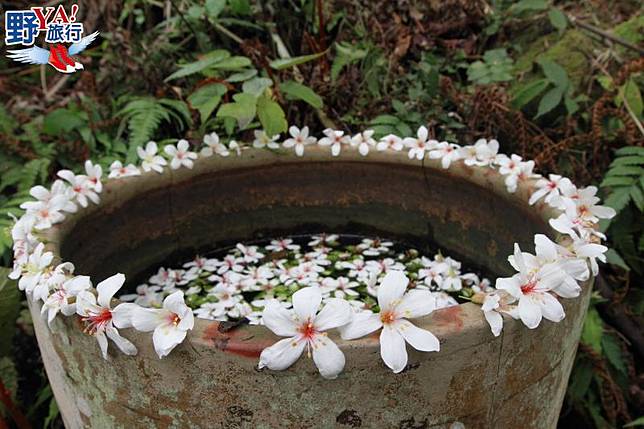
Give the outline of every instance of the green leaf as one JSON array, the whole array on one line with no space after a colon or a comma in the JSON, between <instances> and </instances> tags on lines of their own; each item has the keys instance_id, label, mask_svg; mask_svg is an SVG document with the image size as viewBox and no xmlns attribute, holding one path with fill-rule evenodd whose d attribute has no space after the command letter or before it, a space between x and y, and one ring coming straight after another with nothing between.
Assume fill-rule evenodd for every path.
<instances>
[{"instance_id":1,"label":"green leaf","mask_svg":"<svg viewBox=\"0 0 644 429\"><path fill-rule=\"evenodd\" d=\"M239 15L248 15L251 13L251 9L250 4L248 0L228 0L230 6L232 11L236 14Z\"/></svg>"},{"instance_id":2,"label":"green leaf","mask_svg":"<svg viewBox=\"0 0 644 429\"><path fill-rule=\"evenodd\" d=\"M208 18L212 20L216 20L225 7L226 5L226 0L205 0L205 10Z\"/></svg>"},{"instance_id":3,"label":"green leaf","mask_svg":"<svg viewBox=\"0 0 644 429\"><path fill-rule=\"evenodd\" d=\"M278 59L274 60L270 62L270 66L274 69L278 70L282 70L301 64L314 60L326 54L329 50L313 54L295 57L290 58Z\"/></svg>"},{"instance_id":4,"label":"green leaf","mask_svg":"<svg viewBox=\"0 0 644 429\"><path fill-rule=\"evenodd\" d=\"M332 81L335 81L344 67L358 61L362 60L367 57L368 52L367 50L358 48L357 46L346 43L336 43L335 47L336 49L336 55L333 61L331 69L331 77Z\"/></svg>"},{"instance_id":5,"label":"green leaf","mask_svg":"<svg viewBox=\"0 0 644 429\"><path fill-rule=\"evenodd\" d=\"M609 248L606 252L605 254L607 259L607 262L613 265L619 266L620 267L627 271L630 271L630 268L620 255L613 249Z\"/></svg>"},{"instance_id":6,"label":"green leaf","mask_svg":"<svg viewBox=\"0 0 644 429\"><path fill-rule=\"evenodd\" d=\"M21 294L17 286L16 281L10 280L8 276L11 270L5 267L0 267L0 357L9 355L11 351L11 345L13 337L16 331L16 321L19 315L21 306Z\"/></svg>"},{"instance_id":7,"label":"green leaf","mask_svg":"<svg viewBox=\"0 0 644 429\"><path fill-rule=\"evenodd\" d=\"M644 157L644 147L632 146L626 146L628 147L623 147L619 149L615 152L617 156L636 155L638 155Z\"/></svg>"},{"instance_id":8,"label":"green leaf","mask_svg":"<svg viewBox=\"0 0 644 429\"><path fill-rule=\"evenodd\" d=\"M636 181L636 179L631 177L608 176L601 182L600 187L609 187L629 186L633 185Z\"/></svg>"},{"instance_id":9,"label":"green leaf","mask_svg":"<svg viewBox=\"0 0 644 429\"><path fill-rule=\"evenodd\" d=\"M602 346L601 342L603 331L603 323L597 311L593 306L588 311L582 330L581 341L585 344L593 348L596 352L601 353L602 351Z\"/></svg>"},{"instance_id":10,"label":"green leaf","mask_svg":"<svg viewBox=\"0 0 644 429\"><path fill-rule=\"evenodd\" d=\"M604 355L613 367L623 374L623 375L628 376L628 371L626 363L624 359L620 345L618 340L612 335L604 335L602 338L602 344Z\"/></svg>"},{"instance_id":11,"label":"green leaf","mask_svg":"<svg viewBox=\"0 0 644 429\"><path fill-rule=\"evenodd\" d=\"M232 74L225 79L226 81L231 83L240 82L244 81L253 77L258 73L256 69L247 69L249 70L245 70Z\"/></svg>"},{"instance_id":12,"label":"green leaf","mask_svg":"<svg viewBox=\"0 0 644 429\"><path fill-rule=\"evenodd\" d=\"M164 80L166 82L179 78L188 76L200 72L209 67L225 59L230 57L230 53L225 50L214 50L205 55L199 60L195 62L179 65L179 70L173 73Z\"/></svg>"},{"instance_id":13,"label":"green leaf","mask_svg":"<svg viewBox=\"0 0 644 429\"><path fill-rule=\"evenodd\" d=\"M221 100L222 96L228 91L225 85L218 83L214 83L201 87L191 94L187 99L193 109L199 110L202 125L204 123L205 123Z\"/></svg>"},{"instance_id":14,"label":"green leaf","mask_svg":"<svg viewBox=\"0 0 644 429\"><path fill-rule=\"evenodd\" d=\"M550 22L553 27L561 32L567 27L567 19L565 14L560 10L556 8L551 8L548 13L548 17Z\"/></svg>"},{"instance_id":15,"label":"green leaf","mask_svg":"<svg viewBox=\"0 0 644 429\"><path fill-rule=\"evenodd\" d=\"M272 86L273 82L271 79L261 77L258 77L245 81L242 86L242 91L251 95L258 97L263 94L266 89Z\"/></svg>"},{"instance_id":16,"label":"green leaf","mask_svg":"<svg viewBox=\"0 0 644 429\"><path fill-rule=\"evenodd\" d=\"M513 106L517 109L520 109L526 105L545 90L549 86L549 81L546 79L539 79L532 82L521 89L515 96L512 101Z\"/></svg>"},{"instance_id":17,"label":"green leaf","mask_svg":"<svg viewBox=\"0 0 644 429\"><path fill-rule=\"evenodd\" d=\"M377 124L394 125L398 124L400 121L396 116L383 114L378 116L370 121L370 124Z\"/></svg>"},{"instance_id":18,"label":"green leaf","mask_svg":"<svg viewBox=\"0 0 644 429\"><path fill-rule=\"evenodd\" d=\"M605 199L604 204L615 209L618 213L625 208L629 202L631 198L630 193L630 187L621 187L613 190Z\"/></svg>"},{"instance_id":19,"label":"green leaf","mask_svg":"<svg viewBox=\"0 0 644 429\"><path fill-rule=\"evenodd\" d=\"M639 426L644 426L644 416L642 416L638 418L628 423L629 424L624 425L624 428Z\"/></svg>"},{"instance_id":20,"label":"green leaf","mask_svg":"<svg viewBox=\"0 0 644 429\"><path fill-rule=\"evenodd\" d=\"M258 99L257 106L257 114L264 130L270 136L276 135L286 131L288 126L284 112L280 105L265 95L263 95Z\"/></svg>"},{"instance_id":21,"label":"green leaf","mask_svg":"<svg viewBox=\"0 0 644 429\"><path fill-rule=\"evenodd\" d=\"M216 117L229 117L235 119L240 129L245 129L250 123L256 115L256 110L257 98L249 94L243 93L238 93L233 96L234 102L221 105L217 113Z\"/></svg>"},{"instance_id":22,"label":"green leaf","mask_svg":"<svg viewBox=\"0 0 644 429\"><path fill-rule=\"evenodd\" d=\"M323 106L323 99L309 87L291 80L285 82L280 85L280 90L286 95L288 99L297 99L302 100L317 109L321 109Z\"/></svg>"},{"instance_id":23,"label":"green leaf","mask_svg":"<svg viewBox=\"0 0 644 429\"><path fill-rule=\"evenodd\" d=\"M561 101L564 91L561 87L555 87L545 93L543 97L540 101L537 114L534 118L537 118L549 112L555 108Z\"/></svg>"},{"instance_id":24,"label":"green leaf","mask_svg":"<svg viewBox=\"0 0 644 429\"><path fill-rule=\"evenodd\" d=\"M623 90L624 98L628 104L631 110L637 118L642 118L643 103L641 94L638 86L633 78L629 78L624 85Z\"/></svg>"},{"instance_id":25,"label":"green leaf","mask_svg":"<svg viewBox=\"0 0 644 429\"><path fill-rule=\"evenodd\" d=\"M252 65L251 59L243 56L233 56L224 59L213 64L210 67L214 69L225 70L236 70L245 68Z\"/></svg>"},{"instance_id":26,"label":"green leaf","mask_svg":"<svg viewBox=\"0 0 644 429\"><path fill-rule=\"evenodd\" d=\"M59 108L47 114L44 118L42 131L46 134L54 136L58 136L62 134L68 133L82 126L86 126L86 121L79 116L78 112L65 108Z\"/></svg>"},{"instance_id":27,"label":"green leaf","mask_svg":"<svg viewBox=\"0 0 644 429\"><path fill-rule=\"evenodd\" d=\"M637 186L632 186L630 189L630 194L632 201L633 201L640 212L644 212L644 194L643 194L641 189Z\"/></svg>"},{"instance_id":28,"label":"green leaf","mask_svg":"<svg viewBox=\"0 0 644 429\"><path fill-rule=\"evenodd\" d=\"M610 167L612 168L616 166L623 165L644 165L644 156L633 155L635 156L619 156L611 163Z\"/></svg>"},{"instance_id":29,"label":"green leaf","mask_svg":"<svg viewBox=\"0 0 644 429\"><path fill-rule=\"evenodd\" d=\"M519 14L525 11L539 11L544 10L548 8L548 3L544 0L522 0L512 6L512 10L515 14Z\"/></svg>"},{"instance_id":30,"label":"green leaf","mask_svg":"<svg viewBox=\"0 0 644 429\"><path fill-rule=\"evenodd\" d=\"M551 60L546 58L541 58L538 62L542 69L547 79L556 86L562 88L564 91L569 85L569 81L567 73L563 67Z\"/></svg>"}]
</instances>

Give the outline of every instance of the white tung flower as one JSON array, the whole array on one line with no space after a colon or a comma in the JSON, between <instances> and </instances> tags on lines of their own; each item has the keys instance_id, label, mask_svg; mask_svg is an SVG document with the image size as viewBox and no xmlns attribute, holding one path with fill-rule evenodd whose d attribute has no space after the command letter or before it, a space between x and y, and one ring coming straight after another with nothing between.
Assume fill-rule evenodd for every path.
<instances>
[{"instance_id":1,"label":"white tung flower","mask_svg":"<svg viewBox=\"0 0 644 429\"><path fill-rule=\"evenodd\" d=\"M389 134L381 138L379 142L377 143L376 148L379 151L390 150L397 151L397 152L402 150L404 146L403 141L401 138L393 134Z\"/></svg>"},{"instance_id":2,"label":"white tung flower","mask_svg":"<svg viewBox=\"0 0 644 429\"><path fill-rule=\"evenodd\" d=\"M98 193L102 193L102 184L101 180L102 172L102 167L97 164L93 164L91 160L86 160L84 165L86 173L87 180L89 181L91 187Z\"/></svg>"},{"instance_id":3,"label":"white tung flower","mask_svg":"<svg viewBox=\"0 0 644 429\"><path fill-rule=\"evenodd\" d=\"M499 336L503 327L503 320L502 313L509 315L515 319L519 319L519 313L516 304L516 298L504 290L495 290L490 293L484 295L482 306L481 308L494 336Z\"/></svg>"},{"instance_id":4,"label":"white tung flower","mask_svg":"<svg viewBox=\"0 0 644 429\"><path fill-rule=\"evenodd\" d=\"M548 179L542 178L536 181L535 186L536 190L530 195L529 204L533 205L538 201L543 198L546 203L554 207L557 207L560 200L561 191L562 187L567 188L568 184L572 185L572 182L567 178L560 176L561 175L549 174Z\"/></svg>"},{"instance_id":5,"label":"white tung flower","mask_svg":"<svg viewBox=\"0 0 644 429\"><path fill-rule=\"evenodd\" d=\"M330 128L326 128L323 132L326 136L318 141L319 146L330 146L331 150L332 156L338 156L340 153L343 145L349 145L351 141L350 137L344 135L344 131L336 130Z\"/></svg>"},{"instance_id":6,"label":"white tung flower","mask_svg":"<svg viewBox=\"0 0 644 429\"><path fill-rule=\"evenodd\" d=\"M145 332L154 331L153 336L153 343L156 352L160 358L166 356L179 344L185 339L188 331L193 329L194 325L194 318L192 310L185 304L182 291L178 291L169 295L165 298L161 309L153 309L138 307L133 311L132 318L132 324L135 329Z\"/></svg>"},{"instance_id":7,"label":"white tung flower","mask_svg":"<svg viewBox=\"0 0 644 429\"><path fill-rule=\"evenodd\" d=\"M466 146L459 149L459 153L466 166L485 166L490 165L496 162L498 154L499 144L497 140L478 139L473 146Z\"/></svg>"},{"instance_id":8,"label":"white tung flower","mask_svg":"<svg viewBox=\"0 0 644 429\"><path fill-rule=\"evenodd\" d=\"M266 147L270 149L278 149L280 144L276 142L279 138L279 134L274 135L271 137L268 136L264 130L254 130L254 136L255 138L253 142L253 147L258 148L262 148Z\"/></svg>"},{"instance_id":9,"label":"white tung flower","mask_svg":"<svg viewBox=\"0 0 644 429\"><path fill-rule=\"evenodd\" d=\"M56 290L49 295L42 306L41 313L43 314L47 313L47 319L49 326L59 311L66 316L70 316L76 313L76 304L75 299L82 291L88 291L91 287L90 277L86 276L78 276L67 280Z\"/></svg>"},{"instance_id":10,"label":"white tung flower","mask_svg":"<svg viewBox=\"0 0 644 429\"><path fill-rule=\"evenodd\" d=\"M204 135L203 142L205 146L201 151L201 156L205 157L209 157L215 154L220 155L218 156L226 157L230 155L228 148L221 142L219 137L217 133L213 132L214 133Z\"/></svg>"},{"instance_id":11,"label":"white tung flower","mask_svg":"<svg viewBox=\"0 0 644 429\"><path fill-rule=\"evenodd\" d=\"M561 321L565 316L564 310L561 304L551 292L561 286L565 279L566 274L558 263L549 263L542 266L536 257L527 253L522 253L519 247L516 243L514 254L508 258L509 262L519 272L510 278L496 278L496 288L507 292L518 300L518 314L523 323L530 329L536 328L543 318L555 322Z\"/></svg>"},{"instance_id":12,"label":"white tung flower","mask_svg":"<svg viewBox=\"0 0 644 429\"><path fill-rule=\"evenodd\" d=\"M366 312L354 314L352 322L341 329L342 339L354 339L362 337L382 328L380 336L380 350L381 356L386 365L396 373L401 372L407 365L408 357L405 342L420 351L439 351L440 347L439 340L429 331L419 328L408 321L407 318L417 318L430 314L435 308L435 299L429 291L419 290L412 290L405 293L409 280L402 271L389 271L378 288L377 295L380 313L372 313Z\"/></svg>"},{"instance_id":13,"label":"white tung flower","mask_svg":"<svg viewBox=\"0 0 644 429\"><path fill-rule=\"evenodd\" d=\"M289 133L292 137L283 142L283 147L288 148L294 148L297 156L303 156L305 146L315 144L316 138L309 135L309 130L308 126L304 126L301 130L295 126L291 126L289 129Z\"/></svg>"},{"instance_id":14,"label":"white tung flower","mask_svg":"<svg viewBox=\"0 0 644 429\"><path fill-rule=\"evenodd\" d=\"M177 142L176 146L172 145L166 145L164 149L166 154L172 157L170 163L170 167L175 170L179 169L182 166L186 167L190 169L193 167L193 160L197 159L197 154L189 150L189 143L186 139L182 139Z\"/></svg>"},{"instance_id":15,"label":"white tung flower","mask_svg":"<svg viewBox=\"0 0 644 429\"><path fill-rule=\"evenodd\" d=\"M15 271L10 274L10 278L15 279L21 276L18 285L20 290L24 290L29 296L38 284L42 277L49 268L53 258L53 253L49 252L44 252L44 243L39 243L36 247L33 253L29 255L26 264L23 265L18 273Z\"/></svg>"},{"instance_id":16,"label":"white tung flower","mask_svg":"<svg viewBox=\"0 0 644 429\"><path fill-rule=\"evenodd\" d=\"M125 280L125 276L119 273L112 276L99 283L96 288L98 294L98 298L92 293L88 291L82 291L78 294L76 304L76 312L81 316L83 321L86 325L85 332L94 336L98 342L103 358L107 360L108 343L107 338L111 339L122 352L128 355L135 355L137 351L136 347L128 340L120 335L117 329L131 327L132 310L137 307L130 303L121 303L112 310L110 302L115 293L120 289Z\"/></svg>"},{"instance_id":17,"label":"white tung flower","mask_svg":"<svg viewBox=\"0 0 644 429\"><path fill-rule=\"evenodd\" d=\"M125 166L118 160L113 162L110 166L110 172L108 176L110 178L120 178L133 176L137 176L142 175L140 171L135 165L131 164Z\"/></svg>"},{"instance_id":18,"label":"white tung flower","mask_svg":"<svg viewBox=\"0 0 644 429\"><path fill-rule=\"evenodd\" d=\"M408 137L403 140L403 145L409 149L408 155L410 159L417 158L415 159L421 160L425 157L425 153L433 148L439 143L435 140L428 140L428 131L425 126L421 126L417 131L417 138Z\"/></svg>"},{"instance_id":19,"label":"white tung flower","mask_svg":"<svg viewBox=\"0 0 644 429\"><path fill-rule=\"evenodd\" d=\"M362 132L355 135L351 138L351 147L357 147L359 152L362 156L366 156L369 152L370 148L375 147L376 143L372 137L374 133L374 130L366 130Z\"/></svg>"},{"instance_id":20,"label":"white tung flower","mask_svg":"<svg viewBox=\"0 0 644 429\"><path fill-rule=\"evenodd\" d=\"M350 305L347 301L339 299L329 299L318 314L322 298L319 287L306 287L294 293L292 297L293 310L287 310L278 301L272 300L268 302L263 312L263 324L279 336L288 337L263 350L260 357L258 368L268 367L273 370L284 370L291 366L307 348L309 358L312 354L314 362L322 376L329 379L335 379L343 369L345 362L344 355L334 342L329 339L325 331L345 325L351 320L351 310Z\"/></svg>"},{"instance_id":21,"label":"white tung flower","mask_svg":"<svg viewBox=\"0 0 644 429\"><path fill-rule=\"evenodd\" d=\"M71 170L60 170L57 175L68 182L78 203L83 207L88 207L88 199L94 203L99 205L100 199L94 188L94 186L85 175L75 175Z\"/></svg>"},{"instance_id":22,"label":"white tung flower","mask_svg":"<svg viewBox=\"0 0 644 429\"><path fill-rule=\"evenodd\" d=\"M519 181L520 182L534 177L533 171L534 165L534 161L530 160L524 162L520 156L514 154L509 157L506 156L498 157L499 173L505 177L505 182L508 192L512 193L516 192Z\"/></svg>"},{"instance_id":23,"label":"white tung flower","mask_svg":"<svg viewBox=\"0 0 644 429\"><path fill-rule=\"evenodd\" d=\"M167 164L167 162L162 156L158 155L158 147L155 141L151 141L146 144L145 149L141 147L137 147L137 153L142 162L141 166L146 173L152 170L158 173L162 173L164 168Z\"/></svg>"},{"instance_id":24,"label":"white tung flower","mask_svg":"<svg viewBox=\"0 0 644 429\"><path fill-rule=\"evenodd\" d=\"M429 152L429 157L432 159L441 159L441 164L444 169L447 169L453 161L460 159L460 154L457 146L453 144L446 142L441 142L436 145L434 149Z\"/></svg>"}]
</instances>

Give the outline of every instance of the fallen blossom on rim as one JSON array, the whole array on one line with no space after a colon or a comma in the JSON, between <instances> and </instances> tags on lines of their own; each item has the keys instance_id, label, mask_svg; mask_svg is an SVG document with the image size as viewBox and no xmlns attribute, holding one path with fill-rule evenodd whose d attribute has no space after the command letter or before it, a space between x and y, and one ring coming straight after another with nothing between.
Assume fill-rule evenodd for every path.
<instances>
[{"instance_id":1,"label":"fallen blossom on rim","mask_svg":"<svg viewBox=\"0 0 644 429\"><path fill-rule=\"evenodd\" d=\"M288 148L294 148L297 156L303 156L304 152L304 146L313 144L316 142L316 138L309 135L309 130L308 126L304 126L301 130L295 126L291 126L289 129L290 138L283 142L283 147Z\"/></svg>"},{"instance_id":2,"label":"fallen blossom on rim","mask_svg":"<svg viewBox=\"0 0 644 429\"><path fill-rule=\"evenodd\" d=\"M374 130L366 130L353 136L350 143L352 147L358 147L358 151L362 156L366 156L369 152L370 148L376 146L376 142L372 137L374 133Z\"/></svg>"},{"instance_id":3,"label":"fallen blossom on rim","mask_svg":"<svg viewBox=\"0 0 644 429\"><path fill-rule=\"evenodd\" d=\"M441 159L441 166L445 169L449 168L451 162L455 161L460 159L460 154L456 145L446 142L439 142L429 153L429 157L432 159Z\"/></svg>"},{"instance_id":4,"label":"fallen blossom on rim","mask_svg":"<svg viewBox=\"0 0 644 429\"><path fill-rule=\"evenodd\" d=\"M274 135L271 137L268 136L264 130L254 130L254 136L255 138L253 142L253 147L258 148L262 148L266 147L270 149L278 149L280 144L276 142L279 138L279 134Z\"/></svg>"},{"instance_id":5,"label":"fallen blossom on rim","mask_svg":"<svg viewBox=\"0 0 644 429\"><path fill-rule=\"evenodd\" d=\"M118 298L122 301L127 302L133 302L138 305L146 307L156 307L161 305L161 300L162 296L160 292L162 287L156 286L151 286L143 284L136 287L136 293L122 295Z\"/></svg>"},{"instance_id":6,"label":"fallen blossom on rim","mask_svg":"<svg viewBox=\"0 0 644 429\"><path fill-rule=\"evenodd\" d=\"M419 290L412 290L405 293L409 280L402 271L391 271L385 275L377 291L377 296L380 313L363 312L354 314L351 323L341 328L342 338L348 340L360 338L382 328L380 336L380 354L385 364L396 373L401 372L407 365L408 357L405 342L420 351L440 351L440 342L433 334L410 323L406 318L416 318L428 315L435 309L435 299L429 291Z\"/></svg>"},{"instance_id":7,"label":"fallen blossom on rim","mask_svg":"<svg viewBox=\"0 0 644 429\"><path fill-rule=\"evenodd\" d=\"M89 290L91 287L90 277L86 276L78 276L67 280L45 300L41 310L41 314L47 313L47 319L49 326L59 311L66 316L71 316L77 312L75 299L81 292Z\"/></svg>"},{"instance_id":8,"label":"fallen blossom on rim","mask_svg":"<svg viewBox=\"0 0 644 429\"><path fill-rule=\"evenodd\" d=\"M97 164L93 164L91 160L86 160L84 165L86 173L87 180L89 181L91 187L98 193L102 192L102 184L101 180L102 174L102 167Z\"/></svg>"},{"instance_id":9,"label":"fallen blossom on rim","mask_svg":"<svg viewBox=\"0 0 644 429\"><path fill-rule=\"evenodd\" d=\"M512 193L516 192L519 182L526 180L535 176L533 173L534 161L522 161L522 159L519 155L512 154L511 157L503 156L498 158L499 172L501 175L505 176L505 182L508 192Z\"/></svg>"},{"instance_id":10,"label":"fallen blossom on rim","mask_svg":"<svg viewBox=\"0 0 644 429\"><path fill-rule=\"evenodd\" d=\"M559 205L558 201L560 200L561 190L567 188L568 184L572 185L572 182L567 178L560 176L561 175L550 174L547 179L543 177L535 182L535 186L536 190L532 193L529 200L529 204L533 205L543 197L545 202L551 206L556 207Z\"/></svg>"},{"instance_id":11,"label":"fallen blossom on rim","mask_svg":"<svg viewBox=\"0 0 644 429\"><path fill-rule=\"evenodd\" d=\"M330 128L326 128L323 132L326 136L318 141L319 146L330 146L331 150L332 156L338 156L340 153L343 145L349 145L351 141L350 137L344 135L344 131L334 130Z\"/></svg>"},{"instance_id":12,"label":"fallen blossom on rim","mask_svg":"<svg viewBox=\"0 0 644 429\"><path fill-rule=\"evenodd\" d=\"M203 140L204 146L201 151L201 156L206 157L211 157L214 153L223 157L226 157L230 155L228 148L221 142L219 137L217 133L213 132L214 133L204 135Z\"/></svg>"},{"instance_id":13,"label":"fallen blossom on rim","mask_svg":"<svg viewBox=\"0 0 644 429\"><path fill-rule=\"evenodd\" d=\"M348 301L334 298L327 301L322 310L318 312L322 298L319 287L306 287L294 293L292 297L293 309L288 311L277 300L272 300L267 303L263 312L263 324L278 336L288 337L263 350L260 356L259 369L266 367L273 370L284 370L291 366L301 355L306 348L308 356L312 358L320 373L324 378L333 379L343 370L345 363L344 355L334 342L329 339L325 331L342 326L350 322L352 313Z\"/></svg>"},{"instance_id":14,"label":"fallen blossom on rim","mask_svg":"<svg viewBox=\"0 0 644 429\"><path fill-rule=\"evenodd\" d=\"M193 167L193 160L197 159L197 154L189 150L189 143L186 139L182 139L177 142L176 146L174 145L166 145L164 149L166 154L172 157L170 163L170 167L175 170L183 166L190 169Z\"/></svg>"},{"instance_id":15,"label":"fallen blossom on rim","mask_svg":"<svg viewBox=\"0 0 644 429\"><path fill-rule=\"evenodd\" d=\"M60 222L65 219L65 215L61 213L70 201L64 195L55 195L51 199L43 201L28 201L20 204L20 208L24 209L30 215L35 219L34 227L39 230L48 229L53 225Z\"/></svg>"},{"instance_id":16,"label":"fallen blossom on rim","mask_svg":"<svg viewBox=\"0 0 644 429\"><path fill-rule=\"evenodd\" d=\"M94 336L99 344L103 358L107 360L108 343L107 338L111 339L122 352L128 355L135 355L137 351L136 347L128 340L120 335L117 328L131 327L131 317L135 304L123 303L112 309L110 302L115 293L121 288L125 280L125 275L118 273L100 282L96 288L98 297L88 291L82 291L78 294L76 302L76 313L81 316L86 326L84 332Z\"/></svg>"},{"instance_id":17,"label":"fallen blossom on rim","mask_svg":"<svg viewBox=\"0 0 644 429\"><path fill-rule=\"evenodd\" d=\"M585 258L584 250L589 254L593 254L597 252L602 256L607 247L593 243L588 249L580 248L581 255L577 255L574 246L567 248L555 243L546 236L542 234L536 234L534 237L536 262L532 265L544 265L550 263L558 263L564 274L562 284L551 291L563 298L574 298L580 295L581 288L577 282L588 280L590 273L588 268L588 264ZM524 259L531 259L533 256L528 253L524 253Z\"/></svg>"},{"instance_id":18,"label":"fallen blossom on rim","mask_svg":"<svg viewBox=\"0 0 644 429\"><path fill-rule=\"evenodd\" d=\"M123 165L119 160L113 162L110 166L110 172L108 176L110 178L120 178L133 176L137 176L142 175L140 171L136 166L132 164L128 164L127 166Z\"/></svg>"},{"instance_id":19,"label":"fallen blossom on rim","mask_svg":"<svg viewBox=\"0 0 644 429\"><path fill-rule=\"evenodd\" d=\"M486 166L496 162L498 154L499 144L497 140L478 139L473 146L465 146L459 149L459 153L466 166Z\"/></svg>"},{"instance_id":20,"label":"fallen blossom on rim","mask_svg":"<svg viewBox=\"0 0 644 429\"><path fill-rule=\"evenodd\" d=\"M44 243L39 243L32 254L30 254L25 264L19 268L21 270L14 270L9 274L9 278L14 279L19 279L18 285L19 289L24 291L29 295L31 294L45 272L49 267L53 259L53 253L49 252L44 252Z\"/></svg>"},{"instance_id":21,"label":"fallen blossom on rim","mask_svg":"<svg viewBox=\"0 0 644 429\"><path fill-rule=\"evenodd\" d=\"M434 148L438 142L435 140L428 140L428 131L425 126L421 126L417 131L417 138L409 137L403 139L403 143L405 147L409 148L408 157L411 159L415 158L421 160L425 157L425 153Z\"/></svg>"},{"instance_id":22,"label":"fallen blossom on rim","mask_svg":"<svg viewBox=\"0 0 644 429\"><path fill-rule=\"evenodd\" d=\"M158 173L162 173L164 168L167 164L167 162L162 156L158 155L158 147L155 141L151 141L146 144L145 149L141 147L137 147L137 153L142 162L141 166L146 173L152 170Z\"/></svg>"},{"instance_id":23,"label":"fallen blossom on rim","mask_svg":"<svg viewBox=\"0 0 644 429\"><path fill-rule=\"evenodd\" d=\"M93 186L85 175L75 175L71 170L59 170L57 175L68 182L78 203L84 208L88 206L88 199L96 204L100 204L100 199Z\"/></svg>"},{"instance_id":24,"label":"fallen blossom on rim","mask_svg":"<svg viewBox=\"0 0 644 429\"><path fill-rule=\"evenodd\" d=\"M194 329L194 317L192 311L185 303L182 291L178 291L169 295L164 299L162 308L158 309L154 309L138 307L132 312L132 326L139 331L147 332L154 331L153 336L153 343L156 352L160 358L166 356L179 344L185 339L188 330Z\"/></svg>"},{"instance_id":25,"label":"fallen blossom on rim","mask_svg":"<svg viewBox=\"0 0 644 429\"><path fill-rule=\"evenodd\" d=\"M519 246L515 243L514 255L508 258L511 265L519 272L510 278L496 278L496 289L504 290L518 300L518 315L522 321L528 328L533 329L537 327L543 318L555 322L561 321L565 316L563 306L551 292L561 286L564 281L566 274L558 263L549 263L542 266L535 256L521 252Z\"/></svg>"},{"instance_id":26,"label":"fallen blossom on rim","mask_svg":"<svg viewBox=\"0 0 644 429\"><path fill-rule=\"evenodd\" d=\"M502 290L495 290L492 292L484 295L481 309L484 313L484 316L489 325L494 336L499 336L503 327L503 318L501 313L505 313L516 319L520 318L516 304L516 298L511 295L506 291ZM476 297L472 299L475 301Z\"/></svg>"},{"instance_id":27,"label":"fallen blossom on rim","mask_svg":"<svg viewBox=\"0 0 644 429\"><path fill-rule=\"evenodd\" d=\"M399 137L393 134L389 134L381 138L379 142L377 143L376 148L379 151L383 151L389 149L395 151L400 151L404 148L403 140Z\"/></svg>"}]
</instances>

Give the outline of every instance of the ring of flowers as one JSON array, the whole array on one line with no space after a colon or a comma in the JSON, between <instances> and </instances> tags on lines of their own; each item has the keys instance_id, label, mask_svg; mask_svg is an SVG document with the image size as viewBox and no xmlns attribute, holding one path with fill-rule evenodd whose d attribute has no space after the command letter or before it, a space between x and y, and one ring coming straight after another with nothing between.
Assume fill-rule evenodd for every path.
<instances>
[{"instance_id":1,"label":"ring of flowers","mask_svg":"<svg viewBox=\"0 0 644 429\"><path fill-rule=\"evenodd\" d=\"M192 169L196 158L240 156L249 149L278 151L291 148L301 158L308 146L315 145L329 149L333 158L346 151L356 151L362 158L379 151L383 156L406 152L409 159L421 162L429 158L446 170L457 161L467 168L479 167L498 174L509 194L528 188L528 204L533 205L542 200L539 207L548 214L550 226L561 236L557 244L541 233L535 236L535 254L522 252L517 244L508 259L517 272L513 277L496 279L496 290L474 294L472 301L480 305L494 335L499 336L503 326L502 313L519 319L530 329L536 328L543 318L555 322L562 320L565 314L558 298L573 298L579 295L582 283L598 273L597 259L604 262L607 248L600 243L606 237L597 230L598 219L614 217L615 213L611 208L598 205L597 187L576 188L569 179L551 173L547 178L533 172L535 161L525 161L517 155L506 156L498 153L498 141L481 139L467 146L430 139L427 128L420 126L415 137L385 136L376 142L370 129L349 137L341 131L326 129L321 139L310 136L308 128L291 126L289 138L280 143L279 136L268 136L262 131L256 131L253 144L241 144L233 140L223 144L216 133L205 135L200 153L191 151L189 141L181 139L174 145L165 145L163 157L155 141L137 149L140 165L112 163L108 177L111 182L153 171L162 174L165 170ZM168 295L160 308L144 308L132 303L121 303L112 308L111 299L125 282L124 274L116 274L93 287L89 276L74 275L74 267L69 261L53 265L54 256L39 239L39 234L64 221L66 215L100 202L102 168L88 160L85 164L85 174L76 174L69 170L61 170L51 189L36 185L29 193L36 199L20 205L26 212L12 227L14 268L10 275L31 300L43 302L42 309L50 324L60 312L66 316L79 315L85 324L85 331L97 338L103 357L107 359L108 337L124 354L137 354L135 345L119 334L118 329L132 327L140 331L154 331L153 342L160 359L181 343L194 325L192 310L185 304L182 291ZM320 297L314 287L303 288L293 295L293 311L286 310L283 306L266 304L263 315L264 324L277 335L289 337L262 351L259 366L277 370L289 367L306 348L311 353L322 376L334 379L344 368L344 355L326 335L326 330L338 327L344 339L355 339L381 328L381 355L386 365L400 373L406 364L405 341L421 351L439 351L439 341L428 331L416 327L405 319L424 316L433 310L431 299L418 291L405 292L408 280L401 271L386 275L377 291L381 314L354 313L341 299L329 300L319 313Z\"/></svg>"}]
</instances>

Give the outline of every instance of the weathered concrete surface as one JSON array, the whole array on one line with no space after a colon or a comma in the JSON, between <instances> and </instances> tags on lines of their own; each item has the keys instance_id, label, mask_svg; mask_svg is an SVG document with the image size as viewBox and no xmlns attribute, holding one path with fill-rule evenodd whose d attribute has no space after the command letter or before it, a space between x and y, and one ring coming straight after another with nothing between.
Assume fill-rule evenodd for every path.
<instances>
[{"instance_id":1,"label":"weathered concrete surface","mask_svg":"<svg viewBox=\"0 0 644 429\"><path fill-rule=\"evenodd\" d=\"M399 375L392 374L379 359L377 337L350 342L338 341L347 358L346 368L336 381L321 378L311 361L304 358L285 372L257 371L258 353L278 339L263 327L243 326L228 330L216 323L198 320L187 341L161 361L153 351L151 335L123 329L123 334L136 344L140 352L135 358L111 351L108 363L102 359L95 339L82 333L75 318L57 319L50 333L39 316L39 306L31 306L44 362L67 427L136 427L297 428L320 427L413 428L446 427L457 420L468 427L547 428L556 425L590 292L586 285L581 298L564 301L567 318L557 325L546 321L532 332L518 322L507 319L502 336L493 338L478 306L471 304L441 310L417 322L441 339L440 353L418 353L409 348L409 367ZM498 174L487 169L468 169L458 163L445 173L433 162L408 161L406 154L374 154L365 159L351 152L335 159L313 147L303 158L264 151L248 151L238 158L198 160L194 170L181 170L108 184L102 196L103 204L73 217L49 232L49 248L77 265L79 272L91 274L95 282L120 270L130 279L161 260L228 241L305 228L371 231L434 241L453 254L496 273L507 272L505 260L515 240L529 248L534 232L548 232L543 217L549 214L546 207L525 208L529 188L524 184L516 195L508 195Z\"/></svg>"}]
</instances>

